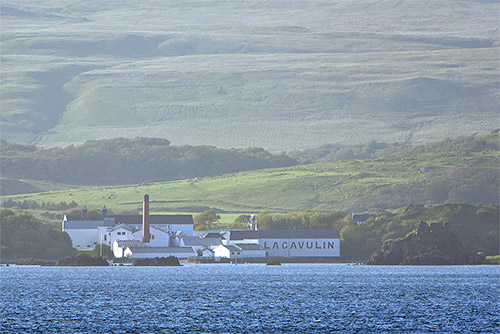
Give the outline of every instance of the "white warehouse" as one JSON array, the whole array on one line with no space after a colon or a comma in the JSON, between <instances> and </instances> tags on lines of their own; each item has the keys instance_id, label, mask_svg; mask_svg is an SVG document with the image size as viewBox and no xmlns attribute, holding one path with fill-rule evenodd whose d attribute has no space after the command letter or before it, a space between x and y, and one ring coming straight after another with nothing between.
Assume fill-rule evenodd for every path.
<instances>
[{"instance_id":1,"label":"white warehouse","mask_svg":"<svg viewBox=\"0 0 500 334\"><path fill-rule=\"evenodd\" d=\"M65 215L62 224L62 231L67 232L71 239L73 247L77 249L93 249L95 245L101 243L109 246L113 249L118 244L114 241L133 241L135 247L138 242L142 243L140 247L161 247L161 251L169 247L176 246L176 235L193 236L193 220L192 215L149 215L149 196L146 194L144 198L142 215L112 215L108 216L106 208L103 208L103 213L99 216L89 216L85 207L81 215L75 216ZM117 249L118 253L125 255L125 249Z\"/></svg>"}]
</instances>

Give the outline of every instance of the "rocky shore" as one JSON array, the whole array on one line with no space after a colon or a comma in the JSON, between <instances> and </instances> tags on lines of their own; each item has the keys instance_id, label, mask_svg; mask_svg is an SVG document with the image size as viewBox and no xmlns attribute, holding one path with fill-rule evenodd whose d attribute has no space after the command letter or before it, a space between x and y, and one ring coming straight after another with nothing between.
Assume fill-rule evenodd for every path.
<instances>
[{"instance_id":1,"label":"rocky shore","mask_svg":"<svg viewBox=\"0 0 500 334\"><path fill-rule=\"evenodd\" d=\"M487 262L482 254L467 252L461 242L451 230L449 223L431 223L430 225L421 220L417 229L406 236L402 238L385 240L383 244L381 250L373 254L367 264L374 265L453 265L486 264Z\"/></svg>"},{"instance_id":2,"label":"rocky shore","mask_svg":"<svg viewBox=\"0 0 500 334\"><path fill-rule=\"evenodd\" d=\"M88 255L84 254L78 254L75 256L67 257L60 260L53 264L55 266L109 266L108 262L101 257L92 257Z\"/></svg>"},{"instance_id":3,"label":"rocky shore","mask_svg":"<svg viewBox=\"0 0 500 334\"><path fill-rule=\"evenodd\" d=\"M182 266L179 262L178 258L177 258L173 256L170 256L166 258L154 258L136 259L133 261L133 265L136 266Z\"/></svg>"}]
</instances>

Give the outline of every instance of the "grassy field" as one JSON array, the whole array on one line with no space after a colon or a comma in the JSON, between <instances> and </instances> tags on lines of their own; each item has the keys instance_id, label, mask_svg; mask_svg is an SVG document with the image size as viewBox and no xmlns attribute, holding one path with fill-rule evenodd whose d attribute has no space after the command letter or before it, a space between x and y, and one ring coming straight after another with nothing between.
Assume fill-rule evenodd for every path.
<instances>
[{"instance_id":1,"label":"grassy field","mask_svg":"<svg viewBox=\"0 0 500 334\"><path fill-rule=\"evenodd\" d=\"M137 213L141 211L143 194L150 194L152 213L177 212L199 212L208 208L223 210L232 215L223 217L223 223L231 222L240 213L256 213L264 211L331 210L347 210L356 211L369 209L355 200L368 194L376 194L382 190L397 189L401 186L410 188L428 181L432 181L431 177L439 178L443 177L451 179L451 171L459 167L466 168L473 166L477 168L492 169L498 168L499 156L497 152L458 155L454 153L426 154L412 158L389 158L381 160L353 160L330 163L322 163L231 174L217 177L192 179L160 183L109 187L94 187L68 188L64 190L9 196L0 196L0 200L12 199L17 201L30 200L54 203L76 201L79 205L98 210L105 205L113 213ZM381 203L379 208L392 209L414 203L423 203L423 199L415 202L408 194L412 191L405 188L404 193L392 197L402 197L393 208L390 203Z\"/></svg>"},{"instance_id":2,"label":"grassy field","mask_svg":"<svg viewBox=\"0 0 500 334\"><path fill-rule=\"evenodd\" d=\"M1 122L3 139L46 146L61 146L82 142L88 139L143 136L168 138L174 144L208 144L224 148L258 146L274 152L298 150L328 143L363 143L374 139L388 142L421 143L476 132L485 133L498 127L498 51L498 2L445 0L438 3L388 0L378 1L262 1L240 2L200 1L151 1L146 5L132 1L32 1L11 0L2 5L2 31Z\"/></svg>"}]
</instances>

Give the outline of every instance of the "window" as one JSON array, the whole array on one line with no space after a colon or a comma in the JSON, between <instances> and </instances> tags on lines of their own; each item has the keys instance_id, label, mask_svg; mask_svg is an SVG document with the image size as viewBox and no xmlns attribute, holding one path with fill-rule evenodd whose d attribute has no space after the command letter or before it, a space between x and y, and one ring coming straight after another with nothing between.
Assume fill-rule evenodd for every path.
<instances>
[{"instance_id":1,"label":"window","mask_svg":"<svg viewBox=\"0 0 500 334\"><path fill-rule=\"evenodd\" d=\"M151 237L154 241L154 235L153 235Z\"/></svg>"},{"instance_id":2,"label":"window","mask_svg":"<svg viewBox=\"0 0 500 334\"><path fill-rule=\"evenodd\" d=\"M237 255L240 255L240 252L237 252Z\"/></svg>"},{"instance_id":3,"label":"window","mask_svg":"<svg viewBox=\"0 0 500 334\"><path fill-rule=\"evenodd\" d=\"M104 235L104 241L107 241L107 237L108 236Z\"/></svg>"}]
</instances>

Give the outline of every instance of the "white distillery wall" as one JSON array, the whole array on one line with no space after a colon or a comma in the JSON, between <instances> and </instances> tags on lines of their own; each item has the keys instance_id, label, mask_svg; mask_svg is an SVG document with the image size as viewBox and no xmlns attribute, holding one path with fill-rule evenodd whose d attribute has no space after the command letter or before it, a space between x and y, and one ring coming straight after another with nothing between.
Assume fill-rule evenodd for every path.
<instances>
[{"instance_id":1,"label":"white distillery wall","mask_svg":"<svg viewBox=\"0 0 500 334\"><path fill-rule=\"evenodd\" d=\"M166 252L158 253L134 253L129 249L127 248L124 252L124 256L131 259L152 258L165 258L171 256L177 257L179 259L186 259L192 256L196 256L196 252L182 253L175 252L173 253Z\"/></svg>"},{"instance_id":2,"label":"white distillery wall","mask_svg":"<svg viewBox=\"0 0 500 334\"><path fill-rule=\"evenodd\" d=\"M67 229L63 231L65 231L70 237L72 241L72 247L79 249L93 249L95 245L99 239L99 233L97 229Z\"/></svg>"},{"instance_id":3,"label":"white distillery wall","mask_svg":"<svg viewBox=\"0 0 500 334\"><path fill-rule=\"evenodd\" d=\"M250 258L259 257L265 257L266 255L266 250L242 250L242 257L246 258L246 257Z\"/></svg>"},{"instance_id":4,"label":"white distillery wall","mask_svg":"<svg viewBox=\"0 0 500 334\"><path fill-rule=\"evenodd\" d=\"M268 256L308 257L340 257L340 239L321 239L259 239L258 244L266 250Z\"/></svg>"},{"instance_id":5,"label":"white distillery wall","mask_svg":"<svg viewBox=\"0 0 500 334\"><path fill-rule=\"evenodd\" d=\"M170 247L170 235L166 232L159 230L155 228L150 228L150 233L151 237L150 239L149 246L154 247ZM142 230L137 231L130 235L131 236L129 240L138 240L142 241Z\"/></svg>"},{"instance_id":6,"label":"white distillery wall","mask_svg":"<svg viewBox=\"0 0 500 334\"><path fill-rule=\"evenodd\" d=\"M113 245L115 241L120 240L134 240L132 232L129 231L125 229L119 229L108 233L107 240L103 243ZM141 234L141 238L142 240L142 236ZM139 240L141 239L136 239Z\"/></svg>"}]
</instances>

